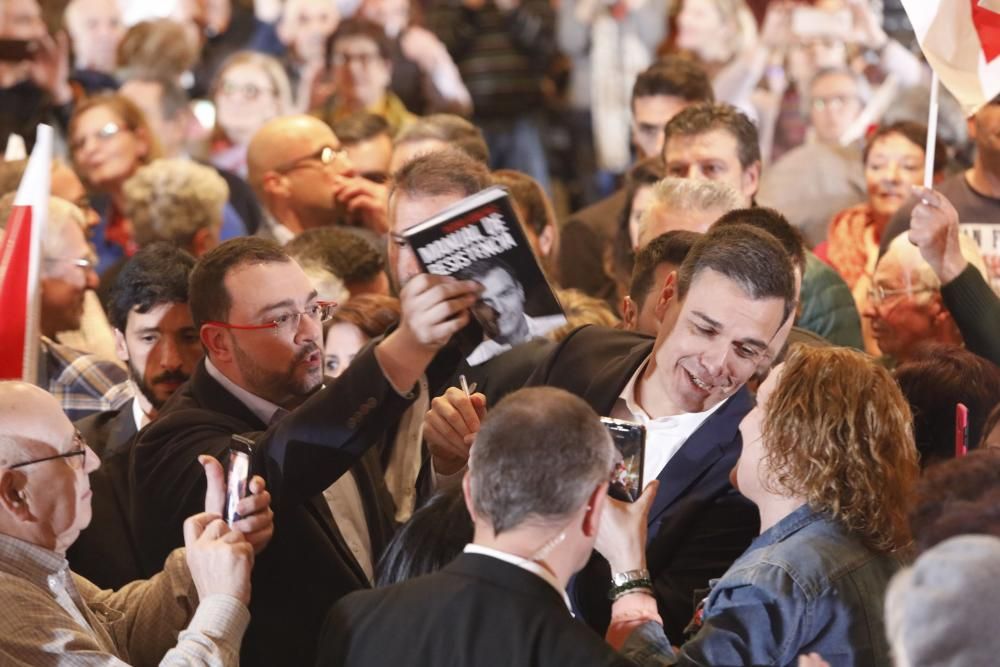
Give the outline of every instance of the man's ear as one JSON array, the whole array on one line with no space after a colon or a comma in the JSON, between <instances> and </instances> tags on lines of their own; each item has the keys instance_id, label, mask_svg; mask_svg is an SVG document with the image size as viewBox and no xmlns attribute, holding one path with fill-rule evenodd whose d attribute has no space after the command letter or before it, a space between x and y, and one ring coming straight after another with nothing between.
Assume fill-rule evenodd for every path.
<instances>
[{"instance_id":1,"label":"man's ear","mask_svg":"<svg viewBox=\"0 0 1000 667\"><path fill-rule=\"evenodd\" d=\"M287 199L290 195L289 180L283 175L273 171L265 172L262 182L262 189L265 195L281 199Z\"/></svg>"},{"instance_id":2,"label":"man's ear","mask_svg":"<svg viewBox=\"0 0 1000 667\"><path fill-rule=\"evenodd\" d=\"M212 359L222 361L231 361L233 357L233 343L231 335L229 331L222 327L205 324L201 328L199 332L201 341L206 350L206 354Z\"/></svg>"},{"instance_id":3,"label":"man's ear","mask_svg":"<svg viewBox=\"0 0 1000 667\"><path fill-rule=\"evenodd\" d=\"M116 354L121 361L126 362L130 361L130 356L128 350L124 333L118 329L114 327L113 332L115 344L115 350Z\"/></svg>"},{"instance_id":4,"label":"man's ear","mask_svg":"<svg viewBox=\"0 0 1000 667\"><path fill-rule=\"evenodd\" d=\"M977 134L977 130L976 126L975 115L967 117L967 133L970 140L975 141Z\"/></svg>"},{"instance_id":5,"label":"man's ear","mask_svg":"<svg viewBox=\"0 0 1000 667\"><path fill-rule=\"evenodd\" d=\"M677 298L677 271L675 270L669 273L664 282L659 292L654 310L655 316L658 322L662 322L666 312L671 303Z\"/></svg>"},{"instance_id":6,"label":"man's ear","mask_svg":"<svg viewBox=\"0 0 1000 667\"><path fill-rule=\"evenodd\" d=\"M29 520L31 515L24 493L25 476L16 471L8 470L0 470L0 510L22 521Z\"/></svg>"},{"instance_id":7,"label":"man's ear","mask_svg":"<svg viewBox=\"0 0 1000 667\"><path fill-rule=\"evenodd\" d=\"M551 254L554 247L556 235L556 226L551 224L546 226L542 233L538 237L538 241L539 249L543 257L549 257Z\"/></svg>"},{"instance_id":8,"label":"man's ear","mask_svg":"<svg viewBox=\"0 0 1000 667\"><path fill-rule=\"evenodd\" d=\"M582 530L585 536L589 537L596 536L599 529L605 501L607 496L608 482L603 482L595 488L588 498L587 507L584 516Z\"/></svg>"},{"instance_id":9,"label":"man's ear","mask_svg":"<svg viewBox=\"0 0 1000 667\"><path fill-rule=\"evenodd\" d=\"M761 161L756 161L746 169L743 172L741 176L741 184L742 192L748 200L753 198L756 195L759 188L761 171Z\"/></svg>"},{"instance_id":10,"label":"man's ear","mask_svg":"<svg viewBox=\"0 0 1000 667\"><path fill-rule=\"evenodd\" d=\"M191 254L196 258L200 257L218 245L218 230L210 227L204 227L197 230L191 240L190 247Z\"/></svg>"},{"instance_id":11,"label":"man's ear","mask_svg":"<svg viewBox=\"0 0 1000 667\"><path fill-rule=\"evenodd\" d=\"M472 521L474 524L476 521L476 516L472 499L470 471L467 470L463 476L462 483L462 489L466 507Z\"/></svg>"},{"instance_id":12,"label":"man's ear","mask_svg":"<svg viewBox=\"0 0 1000 667\"><path fill-rule=\"evenodd\" d=\"M620 306L620 311L623 323L623 329L627 331L636 331L638 324L638 320L639 308L629 295L625 295L622 299Z\"/></svg>"}]
</instances>

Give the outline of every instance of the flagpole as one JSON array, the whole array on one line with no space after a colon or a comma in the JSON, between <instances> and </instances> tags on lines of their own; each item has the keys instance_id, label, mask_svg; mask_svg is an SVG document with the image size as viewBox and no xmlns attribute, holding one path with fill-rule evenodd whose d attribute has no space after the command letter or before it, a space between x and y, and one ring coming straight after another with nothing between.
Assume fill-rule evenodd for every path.
<instances>
[{"instance_id":1,"label":"flagpole","mask_svg":"<svg viewBox=\"0 0 1000 667\"><path fill-rule=\"evenodd\" d=\"M924 188L933 189L934 166L938 115L939 78L936 70L932 70L932 77L930 87L930 101L928 115L926 145L925 149Z\"/></svg>"}]
</instances>

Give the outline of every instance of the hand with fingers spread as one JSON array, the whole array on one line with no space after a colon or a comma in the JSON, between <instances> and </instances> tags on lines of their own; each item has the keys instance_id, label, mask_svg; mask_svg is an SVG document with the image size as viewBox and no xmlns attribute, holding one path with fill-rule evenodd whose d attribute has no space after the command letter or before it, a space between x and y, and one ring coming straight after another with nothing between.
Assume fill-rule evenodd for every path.
<instances>
[{"instance_id":1,"label":"hand with fingers spread","mask_svg":"<svg viewBox=\"0 0 1000 667\"><path fill-rule=\"evenodd\" d=\"M486 397L480 393L475 393L469 396L461 389L452 386L443 395L431 400L430 409L426 414L423 434L431 453L435 472L444 475L451 475L462 469L467 463L471 446L486 414Z\"/></svg>"},{"instance_id":2,"label":"hand with fingers spread","mask_svg":"<svg viewBox=\"0 0 1000 667\"><path fill-rule=\"evenodd\" d=\"M347 211L350 222L366 228L380 235L386 234L389 230L387 214L388 189L385 185L379 184L359 176L343 176L334 177L334 197L339 206Z\"/></svg>"},{"instance_id":3,"label":"hand with fingers spread","mask_svg":"<svg viewBox=\"0 0 1000 667\"><path fill-rule=\"evenodd\" d=\"M253 547L239 531L231 530L218 514L205 512L190 517L184 522L183 529L186 551L186 561L200 599L204 600L212 595L220 594L229 595L248 605L250 597L250 576L254 559Z\"/></svg>"},{"instance_id":4,"label":"hand with fingers spread","mask_svg":"<svg viewBox=\"0 0 1000 667\"><path fill-rule=\"evenodd\" d=\"M241 518L233 524L232 529L241 533L252 546L255 554L261 553L273 537L274 527L274 516L270 506L271 496L262 477L254 475L249 484L250 494L238 502L237 511ZM207 481L205 511L214 514L219 514L224 506L226 490L224 470L218 460L211 456L203 455L198 458L205 471Z\"/></svg>"},{"instance_id":5,"label":"hand with fingers spread","mask_svg":"<svg viewBox=\"0 0 1000 667\"><path fill-rule=\"evenodd\" d=\"M919 247L921 254L944 284L951 282L967 267L967 261L962 254L959 239L959 219L958 214L951 202L941 194L930 189L920 187L913 190L919 200L912 210L908 237L910 242Z\"/></svg>"},{"instance_id":6,"label":"hand with fingers spread","mask_svg":"<svg viewBox=\"0 0 1000 667\"><path fill-rule=\"evenodd\" d=\"M612 497L607 497L595 548L610 564L612 572L625 572L631 570L646 569L645 548L648 528L647 517L657 493L659 482L653 479L647 484L639 498L632 503L619 501Z\"/></svg>"}]
</instances>

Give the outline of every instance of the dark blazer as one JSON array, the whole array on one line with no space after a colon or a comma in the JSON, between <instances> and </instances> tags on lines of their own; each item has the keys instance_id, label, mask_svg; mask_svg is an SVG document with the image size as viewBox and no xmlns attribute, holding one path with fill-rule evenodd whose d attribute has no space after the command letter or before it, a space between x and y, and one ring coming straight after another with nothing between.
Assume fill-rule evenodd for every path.
<instances>
[{"instance_id":1,"label":"dark blazer","mask_svg":"<svg viewBox=\"0 0 1000 667\"><path fill-rule=\"evenodd\" d=\"M366 578L336 528L322 493L380 441L387 426L395 424L411 402L391 388L376 360L371 346L358 355L345 372L270 429L208 374L202 361L189 381L166 403L157 420L141 431L131 460L132 520L146 574L159 570L170 550L183 544L182 521L203 509L204 474L195 457L202 453L224 458L233 433L249 434L257 443L253 466L267 481L275 514L275 534L270 544L256 560L252 578L251 620L241 653L243 665L311 665L321 621L331 604L348 592L368 587ZM435 362L451 367L444 352ZM379 549L380 536L373 531L373 549Z\"/></svg>"},{"instance_id":2,"label":"dark blazer","mask_svg":"<svg viewBox=\"0 0 1000 667\"><path fill-rule=\"evenodd\" d=\"M317 666L383 667L387 666L428 667L516 667L630 665L590 629L572 618L561 595L547 581L514 565L482 554L463 554L439 572L381 589L350 594L335 605L325 621L318 651Z\"/></svg>"},{"instance_id":3,"label":"dark blazer","mask_svg":"<svg viewBox=\"0 0 1000 667\"><path fill-rule=\"evenodd\" d=\"M752 405L748 389L742 388L711 416L688 439L659 475L660 486L649 515L647 558L667 636L675 643L681 643L683 629L693 615L695 591L707 588L709 579L721 576L760 531L757 509L734 490L728 479L742 449L738 425ZM569 335L529 380L529 384L559 386L585 399L600 415L609 415L625 385L652 350L654 340L646 335L587 325ZM572 591L575 606L589 623L603 633L609 622L610 606L607 595L610 584L609 564L595 552L587 566L574 579Z\"/></svg>"},{"instance_id":4,"label":"dark blazer","mask_svg":"<svg viewBox=\"0 0 1000 667\"><path fill-rule=\"evenodd\" d=\"M558 273L560 287L578 289L592 296L609 301L615 307L616 292L613 278L606 273L604 267L604 254L606 249L611 247L617 231L617 224L626 204L626 192L623 187L608 197L571 215L561 229Z\"/></svg>"},{"instance_id":5,"label":"dark blazer","mask_svg":"<svg viewBox=\"0 0 1000 667\"><path fill-rule=\"evenodd\" d=\"M90 474L92 517L90 524L67 551L67 558L73 571L81 575L102 588L117 589L134 580L143 578L138 549L129 524L128 462L137 431L133 414L133 398L118 409L94 414L77 421L76 426L88 444L101 459L101 467Z\"/></svg>"}]
</instances>

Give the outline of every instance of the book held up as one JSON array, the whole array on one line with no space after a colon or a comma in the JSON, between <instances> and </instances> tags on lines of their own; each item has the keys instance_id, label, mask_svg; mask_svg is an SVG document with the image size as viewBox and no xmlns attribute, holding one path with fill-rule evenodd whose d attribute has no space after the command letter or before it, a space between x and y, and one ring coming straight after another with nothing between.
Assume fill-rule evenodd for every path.
<instances>
[{"instance_id":1,"label":"book held up","mask_svg":"<svg viewBox=\"0 0 1000 667\"><path fill-rule=\"evenodd\" d=\"M478 365L515 345L543 335L567 322L565 316L532 250L506 189L500 186L492 186L458 202L425 221L405 231L402 235L412 248L424 271L478 282L485 288L471 311L484 331L484 341L466 358L470 366Z\"/></svg>"}]
</instances>

